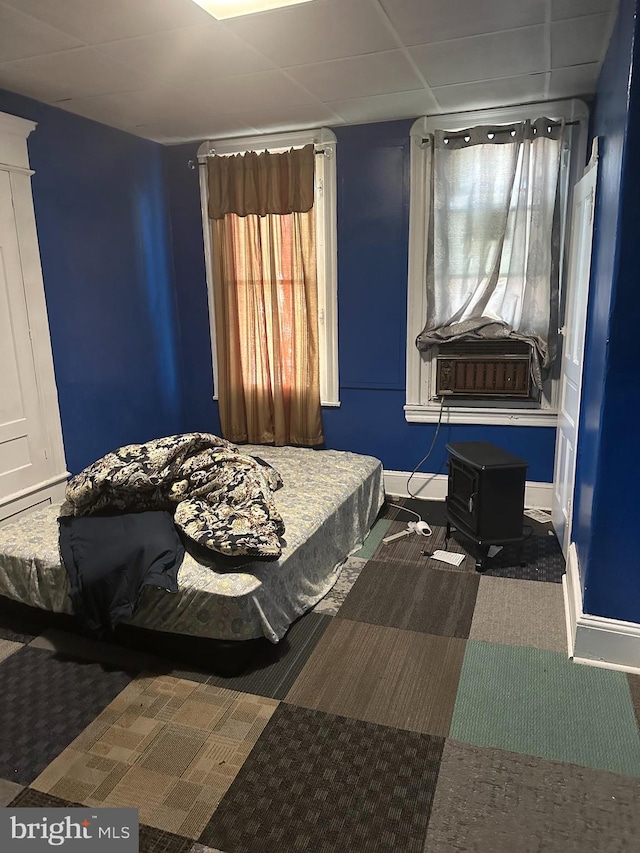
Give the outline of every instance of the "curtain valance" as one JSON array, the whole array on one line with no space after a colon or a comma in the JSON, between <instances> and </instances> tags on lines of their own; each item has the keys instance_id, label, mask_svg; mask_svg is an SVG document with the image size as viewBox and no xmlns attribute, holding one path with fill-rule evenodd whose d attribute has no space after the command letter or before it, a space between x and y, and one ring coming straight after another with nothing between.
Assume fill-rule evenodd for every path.
<instances>
[{"instance_id":1,"label":"curtain valance","mask_svg":"<svg viewBox=\"0 0 640 853\"><path fill-rule=\"evenodd\" d=\"M212 156L207 159L209 196L208 211L209 219L222 219L228 212L243 216L252 214L263 216L270 214L284 214L307 212L314 206L314 145L309 145L282 153L254 152L229 156Z\"/></svg>"}]
</instances>

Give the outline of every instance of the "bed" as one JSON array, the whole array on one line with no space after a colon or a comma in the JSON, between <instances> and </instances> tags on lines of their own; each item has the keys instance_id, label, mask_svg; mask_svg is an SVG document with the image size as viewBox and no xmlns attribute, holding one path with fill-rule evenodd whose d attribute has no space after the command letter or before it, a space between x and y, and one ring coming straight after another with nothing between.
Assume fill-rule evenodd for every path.
<instances>
[{"instance_id":1,"label":"bed","mask_svg":"<svg viewBox=\"0 0 640 853\"><path fill-rule=\"evenodd\" d=\"M261 638L278 644L293 621L320 601L336 583L343 560L360 547L384 501L382 464L373 457L342 451L244 445L241 451L261 457L281 474L284 485L273 496L287 528L282 556L276 561L251 561L232 567L209 561L187 552L178 574L179 593L173 595L155 587L144 587L136 612L127 625L159 634L217 641L207 646L216 657L221 648ZM0 528L0 596L54 613L72 615L67 574L60 558L58 544L58 506L47 506Z\"/></svg>"}]
</instances>

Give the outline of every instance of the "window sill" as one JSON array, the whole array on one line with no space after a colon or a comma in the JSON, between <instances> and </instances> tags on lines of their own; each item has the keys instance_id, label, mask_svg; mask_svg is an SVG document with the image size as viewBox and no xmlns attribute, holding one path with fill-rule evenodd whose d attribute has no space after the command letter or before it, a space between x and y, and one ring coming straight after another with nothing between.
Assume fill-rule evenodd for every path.
<instances>
[{"instance_id":1,"label":"window sill","mask_svg":"<svg viewBox=\"0 0 640 853\"><path fill-rule=\"evenodd\" d=\"M442 415L442 422L449 424L499 425L546 427L557 427L557 411L549 409L534 410L494 408L490 407L465 407L457 406L453 408L445 406ZM408 423L437 423L440 415L440 405L429 405L409 404L404 406L405 418Z\"/></svg>"}]
</instances>

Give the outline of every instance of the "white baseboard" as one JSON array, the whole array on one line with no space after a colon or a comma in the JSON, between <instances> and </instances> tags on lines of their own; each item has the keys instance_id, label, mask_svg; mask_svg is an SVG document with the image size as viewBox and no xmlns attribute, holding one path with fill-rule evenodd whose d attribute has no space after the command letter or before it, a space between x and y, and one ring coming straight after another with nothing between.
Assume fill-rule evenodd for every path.
<instances>
[{"instance_id":1,"label":"white baseboard","mask_svg":"<svg viewBox=\"0 0 640 853\"><path fill-rule=\"evenodd\" d=\"M567 571L563 578L563 586L568 638L568 653L573 662L604 668L640 674L640 624L585 614L582 609L582 597L577 552L575 544L571 542L567 564Z\"/></svg>"},{"instance_id":2,"label":"white baseboard","mask_svg":"<svg viewBox=\"0 0 640 853\"><path fill-rule=\"evenodd\" d=\"M422 499L437 500L444 500L447 494L448 480L447 475L437 474L417 473L412 477L410 487L413 495ZM551 509L553 484L547 483L527 481L525 489L525 504L527 508ZM385 490L387 494L403 497L410 497L406 486L411 472L385 470L384 475Z\"/></svg>"}]
</instances>

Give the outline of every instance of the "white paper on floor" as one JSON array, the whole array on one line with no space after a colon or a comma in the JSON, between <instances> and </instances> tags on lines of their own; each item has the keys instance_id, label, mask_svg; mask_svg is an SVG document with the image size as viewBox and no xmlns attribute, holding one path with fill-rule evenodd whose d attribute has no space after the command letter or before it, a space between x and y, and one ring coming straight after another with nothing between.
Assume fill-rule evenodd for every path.
<instances>
[{"instance_id":1,"label":"white paper on floor","mask_svg":"<svg viewBox=\"0 0 640 853\"><path fill-rule=\"evenodd\" d=\"M453 565L458 566L466 559L464 554L455 553L442 550L437 550L430 556L434 559Z\"/></svg>"},{"instance_id":2,"label":"white paper on floor","mask_svg":"<svg viewBox=\"0 0 640 853\"><path fill-rule=\"evenodd\" d=\"M532 519L542 523L547 523L551 521L551 513L547 510L536 508L529 508L524 510L524 515Z\"/></svg>"}]
</instances>

